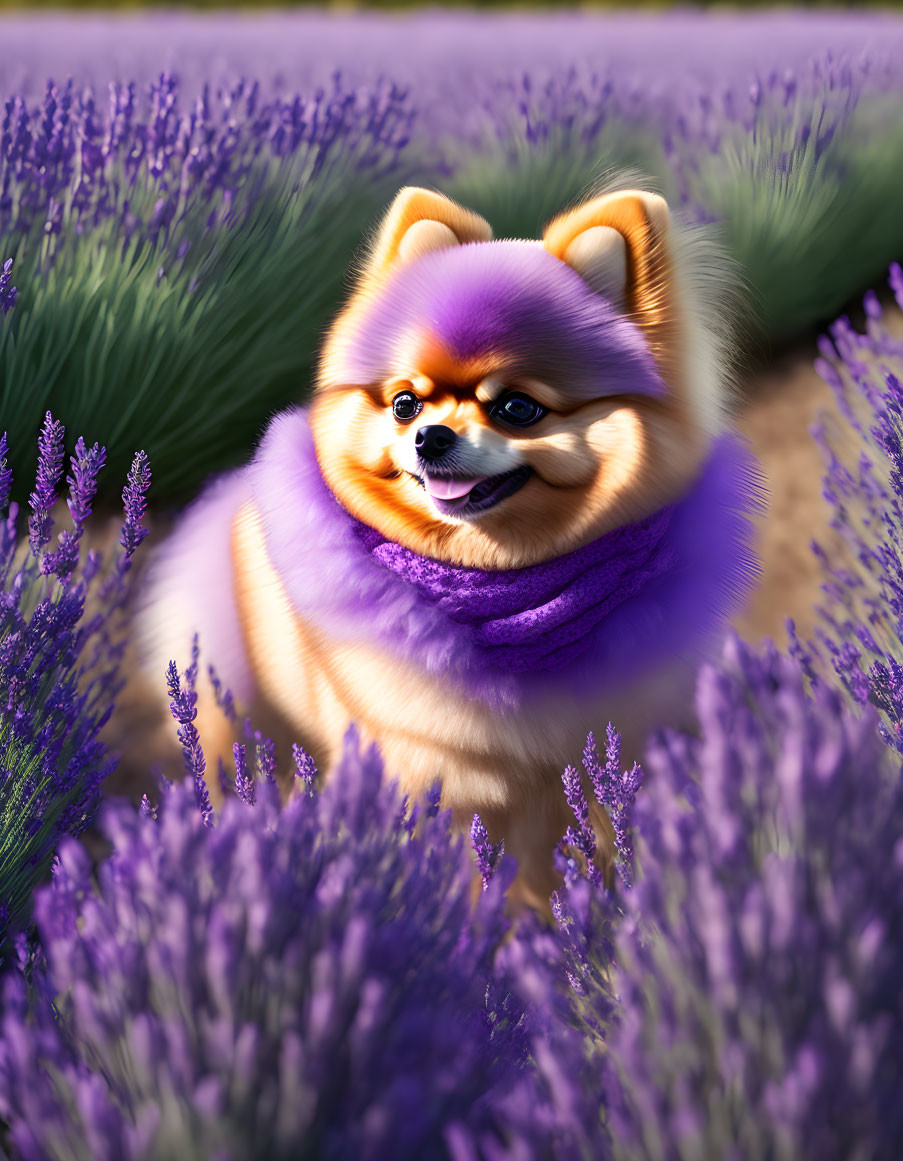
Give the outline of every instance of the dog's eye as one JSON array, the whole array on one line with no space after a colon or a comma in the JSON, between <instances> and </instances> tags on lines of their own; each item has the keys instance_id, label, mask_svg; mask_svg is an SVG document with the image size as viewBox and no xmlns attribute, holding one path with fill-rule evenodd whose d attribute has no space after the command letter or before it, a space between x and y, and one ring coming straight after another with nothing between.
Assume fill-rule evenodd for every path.
<instances>
[{"instance_id":1,"label":"dog's eye","mask_svg":"<svg viewBox=\"0 0 903 1161\"><path fill-rule=\"evenodd\" d=\"M398 421L406 422L414 418L422 409L422 403L411 391L404 391L395 396L392 401L393 414Z\"/></svg>"},{"instance_id":2,"label":"dog's eye","mask_svg":"<svg viewBox=\"0 0 903 1161\"><path fill-rule=\"evenodd\" d=\"M492 408L490 414L492 418L509 425L524 427L535 423L547 413L547 409L528 396L521 393L506 393L499 399Z\"/></svg>"}]
</instances>

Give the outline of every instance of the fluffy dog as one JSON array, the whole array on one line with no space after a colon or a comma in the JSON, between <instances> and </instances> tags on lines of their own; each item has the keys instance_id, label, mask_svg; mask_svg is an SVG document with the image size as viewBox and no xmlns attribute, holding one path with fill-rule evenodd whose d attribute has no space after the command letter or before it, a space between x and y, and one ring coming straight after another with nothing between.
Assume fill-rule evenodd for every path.
<instances>
[{"instance_id":1,"label":"fluffy dog","mask_svg":"<svg viewBox=\"0 0 903 1161\"><path fill-rule=\"evenodd\" d=\"M755 487L753 466L724 419L730 379L721 317L726 283L713 249L702 235L676 229L661 197L635 190L607 192L559 216L538 240L493 240L488 222L437 193L408 187L400 192L385 219L348 303L326 338L311 407L276 416L250 465L216 482L188 512L155 565L146 620L154 667L184 655L192 634L238 700L268 706L327 772L336 761L350 720L382 749L388 769L415 796L440 778L444 803L466 825L476 811L519 861L518 893L532 905L545 906L556 883L551 853L568 822L560 772L578 758L588 732L614 721L634 750L650 728L676 713L690 691L692 670L753 577L749 522ZM200 728L211 749L227 752L231 744L206 686L201 689Z\"/></svg>"}]
</instances>

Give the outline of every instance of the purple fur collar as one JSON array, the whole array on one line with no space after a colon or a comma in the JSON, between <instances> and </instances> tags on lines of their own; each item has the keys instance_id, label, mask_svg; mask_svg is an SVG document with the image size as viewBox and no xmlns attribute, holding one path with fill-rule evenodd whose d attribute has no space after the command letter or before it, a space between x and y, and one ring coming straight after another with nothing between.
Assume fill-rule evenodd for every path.
<instances>
[{"instance_id":1,"label":"purple fur collar","mask_svg":"<svg viewBox=\"0 0 903 1161\"><path fill-rule=\"evenodd\" d=\"M748 515L755 509L756 467L737 438L720 437L692 491L680 502L553 561L523 569L486 572L427 559L389 541L345 512L321 477L305 412L293 409L274 418L249 469L253 497L262 517L269 554L299 614L339 639L367 640L459 682L472 694L500 706L518 704L549 686L586 693L631 680L670 657L696 657L747 591L756 573Z\"/></svg>"}]
</instances>

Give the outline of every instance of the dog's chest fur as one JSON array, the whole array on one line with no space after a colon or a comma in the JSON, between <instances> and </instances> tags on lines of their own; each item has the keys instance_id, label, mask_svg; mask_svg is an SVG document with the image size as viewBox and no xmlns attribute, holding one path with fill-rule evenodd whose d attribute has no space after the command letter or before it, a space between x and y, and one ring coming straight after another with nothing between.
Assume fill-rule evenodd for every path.
<instances>
[{"instance_id":1,"label":"dog's chest fur","mask_svg":"<svg viewBox=\"0 0 903 1161\"><path fill-rule=\"evenodd\" d=\"M240 508L231 528L236 598L247 651L260 694L286 720L327 768L336 762L349 721L354 722L366 740L379 742L390 776L399 778L405 792L418 796L441 778L444 804L459 812L517 810L551 787L560 795L560 775L566 763L577 764L589 730L602 731L609 720L617 721L628 751L639 746L644 735L668 702L677 713L689 686L676 662L626 692L579 696L550 694L502 711L463 691L459 685L368 641L336 641L298 614L268 555L262 521L252 501Z\"/></svg>"}]
</instances>

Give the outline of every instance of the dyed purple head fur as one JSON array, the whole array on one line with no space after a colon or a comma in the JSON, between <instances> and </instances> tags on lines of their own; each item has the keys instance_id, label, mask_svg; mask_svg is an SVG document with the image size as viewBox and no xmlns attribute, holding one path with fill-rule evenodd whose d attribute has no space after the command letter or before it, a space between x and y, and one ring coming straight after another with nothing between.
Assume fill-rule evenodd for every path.
<instances>
[{"instance_id":1,"label":"dyed purple head fur","mask_svg":"<svg viewBox=\"0 0 903 1161\"><path fill-rule=\"evenodd\" d=\"M330 367L330 379L336 386L373 384L399 373L398 361L421 335L437 341L451 360L464 364L491 357L511 376L568 381L570 392L583 398L628 395L663 396L667 390L640 330L568 265L551 255L539 242L499 241L448 247L396 268L356 320L353 338Z\"/></svg>"}]
</instances>

